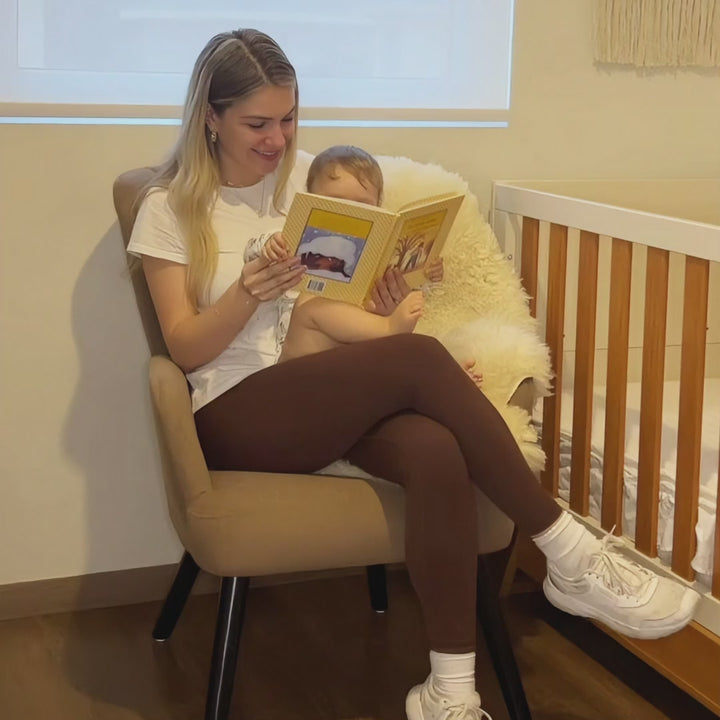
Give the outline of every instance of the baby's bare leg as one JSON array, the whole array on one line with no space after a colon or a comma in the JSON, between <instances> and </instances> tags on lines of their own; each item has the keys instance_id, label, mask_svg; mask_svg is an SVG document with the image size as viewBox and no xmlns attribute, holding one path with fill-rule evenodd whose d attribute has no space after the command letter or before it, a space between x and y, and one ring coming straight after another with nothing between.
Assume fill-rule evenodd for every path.
<instances>
[{"instance_id":1,"label":"baby's bare leg","mask_svg":"<svg viewBox=\"0 0 720 720\"><path fill-rule=\"evenodd\" d=\"M422 312L423 302L421 293L412 293L402 301L391 315L386 317L370 313L356 306L346 303L302 294L295 305L280 361L329 349L339 345L363 341L406 332L412 332Z\"/></svg>"}]
</instances>

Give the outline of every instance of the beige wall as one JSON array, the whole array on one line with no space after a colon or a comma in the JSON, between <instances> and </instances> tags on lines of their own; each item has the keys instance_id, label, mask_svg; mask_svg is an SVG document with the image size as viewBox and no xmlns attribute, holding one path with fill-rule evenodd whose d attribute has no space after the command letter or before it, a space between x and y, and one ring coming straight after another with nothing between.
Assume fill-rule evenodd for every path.
<instances>
[{"instance_id":1,"label":"beige wall","mask_svg":"<svg viewBox=\"0 0 720 720\"><path fill-rule=\"evenodd\" d=\"M0 584L173 562L180 551L167 520L146 394L143 337L123 268L123 259L110 196L111 180L124 169L157 161L172 143L174 128L119 126L0 126L0 294L0 376L2 380L0 474ZM311 151L336 142L354 142L378 153L407 155L419 160L439 162L467 177L486 210L492 178L547 177L713 177L720 171L720 76L716 73L637 74L632 71L601 71L591 64L589 0L517 0L511 125L509 129L418 130L302 130L301 146Z\"/></svg>"}]
</instances>

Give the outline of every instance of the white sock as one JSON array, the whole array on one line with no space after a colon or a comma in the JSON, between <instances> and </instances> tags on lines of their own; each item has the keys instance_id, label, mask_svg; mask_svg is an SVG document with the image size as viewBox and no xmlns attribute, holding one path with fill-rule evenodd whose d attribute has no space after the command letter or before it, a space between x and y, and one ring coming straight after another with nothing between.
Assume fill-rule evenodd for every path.
<instances>
[{"instance_id":1,"label":"white sock","mask_svg":"<svg viewBox=\"0 0 720 720\"><path fill-rule=\"evenodd\" d=\"M566 577L574 577L580 574L588 567L590 555L598 549L599 545L598 539L573 517L569 512L563 511L558 519L547 529L541 533L532 537L532 539L548 560L553 563L559 572Z\"/></svg>"},{"instance_id":2,"label":"white sock","mask_svg":"<svg viewBox=\"0 0 720 720\"><path fill-rule=\"evenodd\" d=\"M475 692L475 652L459 654L443 653L430 650L431 677L433 686L437 692L445 696L462 700Z\"/></svg>"}]
</instances>

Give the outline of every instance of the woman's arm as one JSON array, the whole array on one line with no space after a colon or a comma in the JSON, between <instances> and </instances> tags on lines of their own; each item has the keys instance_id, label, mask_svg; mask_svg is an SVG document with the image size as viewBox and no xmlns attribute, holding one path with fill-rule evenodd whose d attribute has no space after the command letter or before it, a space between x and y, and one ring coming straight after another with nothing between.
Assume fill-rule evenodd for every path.
<instances>
[{"instance_id":1,"label":"woman's arm","mask_svg":"<svg viewBox=\"0 0 720 720\"><path fill-rule=\"evenodd\" d=\"M164 339L172 358L184 372L189 372L212 360L224 351L249 320L260 301L275 299L298 283L304 271L304 266L297 266L297 257L272 265L263 257L246 263L240 276L214 304L198 312L193 307L187 293L187 266L167 260L143 255L143 268Z\"/></svg>"}]
</instances>

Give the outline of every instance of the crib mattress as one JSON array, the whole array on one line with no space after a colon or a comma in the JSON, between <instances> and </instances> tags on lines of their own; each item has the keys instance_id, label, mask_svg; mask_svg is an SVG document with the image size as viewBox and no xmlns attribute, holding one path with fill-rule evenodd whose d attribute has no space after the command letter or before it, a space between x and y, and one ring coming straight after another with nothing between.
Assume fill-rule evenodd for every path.
<instances>
[{"instance_id":1,"label":"crib mattress","mask_svg":"<svg viewBox=\"0 0 720 720\"><path fill-rule=\"evenodd\" d=\"M697 550L691 564L701 584L709 584L712 575L720 437L720 378L705 378L698 520L696 527ZM658 524L658 555L663 562L670 563L672 546L675 484L677 456L679 381L667 381L664 386L659 515ZM637 495L637 474L641 383L629 383L627 393L624 477L623 530L625 535L634 538ZM594 387L592 428L591 441L592 445L590 479L590 515L600 519L602 483L602 449L604 440L605 386ZM560 497L569 501L569 491L572 436L572 390L567 390L562 393L559 487ZM541 421L541 407L536 413L536 420Z\"/></svg>"}]
</instances>

